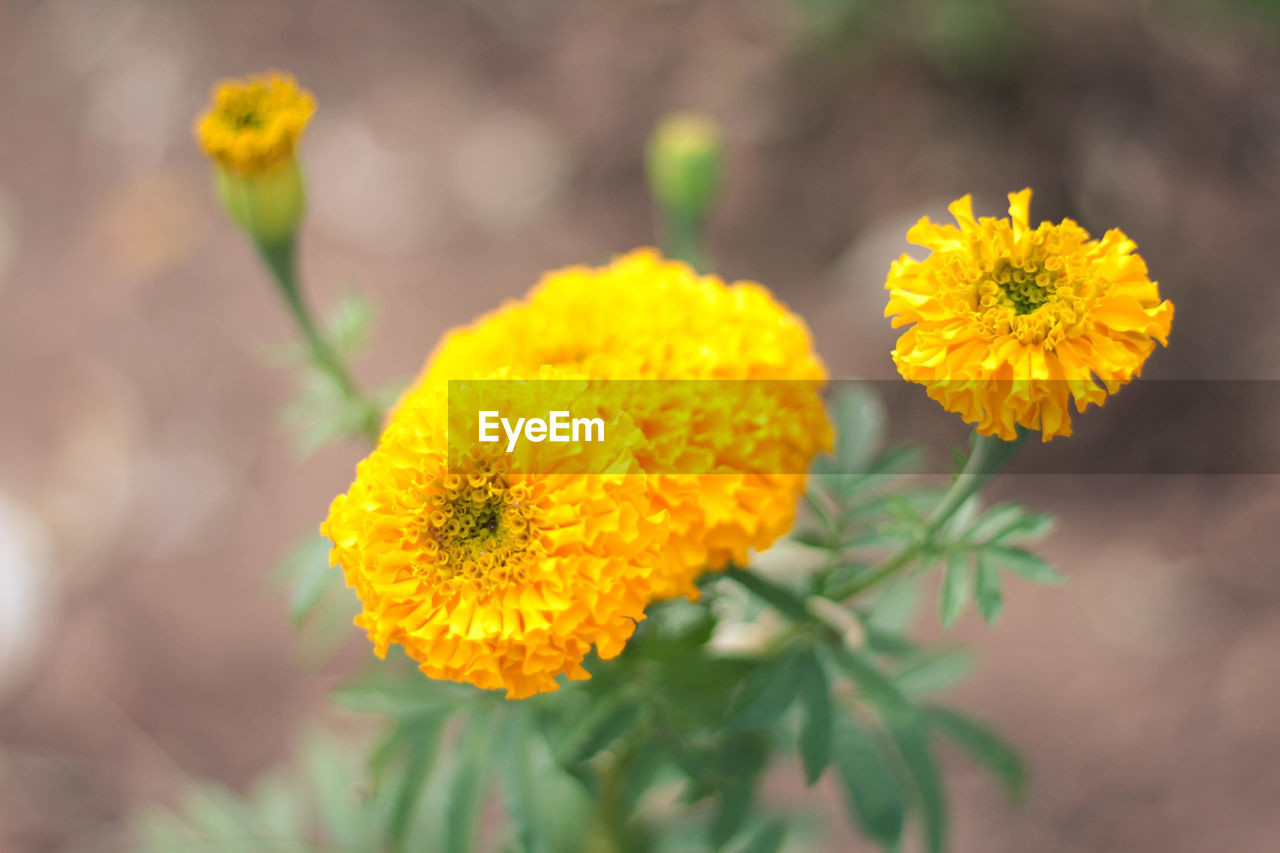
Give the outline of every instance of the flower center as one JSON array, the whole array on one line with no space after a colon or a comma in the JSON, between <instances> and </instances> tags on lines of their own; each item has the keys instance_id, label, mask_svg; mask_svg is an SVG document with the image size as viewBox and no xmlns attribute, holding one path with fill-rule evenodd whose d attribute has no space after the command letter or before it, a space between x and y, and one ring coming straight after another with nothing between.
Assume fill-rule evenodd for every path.
<instances>
[{"instance_id":1,"label":"flower center","mask_svg":"<svg viewBox=\"0 0 1280 853\"><path fill-rule=\"evenodd\" d=\"M1031 313L1054 297L1056 275L1041 269L1033 261L1028 261L1021 265L1016 265L1010 261L1004 260L993 273L991 279L1017 314L1021 315Z\"/></svg>"},{"instance_id":2,"label":"flower center","mask_svg":"<svg viewBox=\"0 0 1280 853\"><path fill-rule=\"evenodd\" d=\"M1072 273L1056 258L1031 257L1018 262L1006 258L999 261L989 272L979 275L976 309L988 334L993 337L1012 335L1024 343L1054 347L1065 338L1079 333L1087 320L1089 286L1080 276Z\"/></svg>"},{"instance_id":3,"label":"flower center","mask_svg":"<svg viewBox=\"0 0 1280 853\"><path fill-rule=\"evenodd\" d=\"M527 563L533 550L529 527L536 510L528 500L527 487L521 484L509 486L502 474L487 472L445 475L427 497L421 547L428 558L425 562L441 581L471 583L488 590L524 579Z\"/></svg>"}]
</instances>

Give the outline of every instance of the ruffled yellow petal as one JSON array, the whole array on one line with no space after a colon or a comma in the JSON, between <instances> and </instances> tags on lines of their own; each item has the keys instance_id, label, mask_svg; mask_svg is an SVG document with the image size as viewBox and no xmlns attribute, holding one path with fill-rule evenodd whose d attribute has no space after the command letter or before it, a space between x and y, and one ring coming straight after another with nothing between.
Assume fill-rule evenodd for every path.
<instances>
[{"instance_id":1,"label":"ruffled yellow petal","mask_svg":"<svg viewBox=\"0 0 1280 853\"><path fill-rule=\"evenodd\" d=\"M703 570L745 560L749 549L768 547L791 527L810 459L834 440L818 392L827 372L815 354L808 329L763 287L750 281L727 284L716 276L700 276L683 263L666 260L655 250L640 249L621 256L603 268L571 267L547 274L525 300L507 305L445 336L405 400L452 379L475 378L506 367L515 375L533 376L549 365L601 379L634 380L791 380L795 382L726 383L708 393L709 383L659 383L651 395L642 390L645 383L619 383L630 396L615 402L635 420L647 440L635 450L655 505L666 513L670 534L663 571L655 581L653 596L696 595L694 580Z\"/></svg>"},{"instance_id":2,"label":"ruffled yellow petal","mask_svg":"<svg viewBox=\"0 0 1280 853\"><path fill-rule=\"evenodd\" d=\"M355 623L367 631L376 653L384 656L391 644L400 644L428 676L506 690L510 699L558 688L557 676L586 678L581 662L594 646L604 658L616 655L633 632L652 593L667 536L664 514L655 507L643 477L633 475L536 475L505 472L500 450L488 457L476 450L463 471L450 468L444 393L439 388L399 407L375 451L358 466L356 479L348 492L335 499L321 531L333 541L332 557L364 605Z\"/></svg>"},{"instance_id":3,"label":"ruffled yellow petal","mask_svg":"<svg viewBox=\"0 0 1280 853\"><path fill-rule=\"evenodd\" d=\"M295 149L315 110L315 101L311 93L300 87L292 76L277 71L236 80L221 80L213 90L209 109L197 119L194 132L204 151L222 167L237 175L258 174L290 161L294 157Z\"/></svg>"},{"instance_id":4,"label":"ruffled yellow petal","mask_svg":"<svg viewBox=\"0 0 1280 853\"><path fill-rule=\"evenodd\" d=\"M1013 440L1019 427L1041 430L1044 441L1072 434L1068 400L1081 412L1090 404L1099 405L1140 372L1156 341L1167 346L1175 306L1161 298L1133 241L1116 228L1095 241L1072 220L1029 226L1030 188L1009 195L1009 219L974 219L968 195L949 206L959 227L922 220L909 230L908 239L932 251L922 262L904 256L892 264L885 287L890 293L885 313L894 328L907 327L891 353L903 378L925 385L929 396L985 434Z\"/></svg>"}]
</instances>

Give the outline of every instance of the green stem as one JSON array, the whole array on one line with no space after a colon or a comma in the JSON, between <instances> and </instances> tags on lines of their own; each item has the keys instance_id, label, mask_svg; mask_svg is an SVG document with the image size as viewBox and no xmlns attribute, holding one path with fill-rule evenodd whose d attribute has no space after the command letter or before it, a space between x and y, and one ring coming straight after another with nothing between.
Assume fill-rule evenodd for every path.
<instances>
[{"instance_id":1,"label":"green stem","mask_svg":"<svg viewBox=\"0 0 1280 853\"><path fill-rule=\"evenodd\" d=\"M701 272L705 261L702 245L703 221L669 210L663 210L661 228L665 243L664 250L668 257L685 262L695 270Z\"/></svg>"},{"instance_id":2,"label":"green stem","mask_svg":"<svg viewBox=\"0 0 1280 853\"><path fill-rule=\"evenodd\" d=\"M1025 439L1029 432L1020 428L1017 439L1006 441L995 437L975 435L973 450L964 467L953 482L941 501L926 520L922 536L870 570L854 578L829 596L833 600L844 601L885 580L912 563L923 553L933 547L938 533L962 505L985 484L987 480L1007 462Z\"/></svg>"},{"instance_id":3,"label":"green stem","mask_svg":"<svg viewBox=\"0 0 1280 853\"><path fill-rule=\"evenodd\" d=\"M380 414L377 407L362 394L342 359L325 338L314 321L298 281L296 261L296 240L292 237L284 241L271 243L255 240L255 245L289 310L305 339L313 362L330 376L345 397L363 412L362 429L371 442L377 444L380 432Z\"/></svg>"}]
</instances>

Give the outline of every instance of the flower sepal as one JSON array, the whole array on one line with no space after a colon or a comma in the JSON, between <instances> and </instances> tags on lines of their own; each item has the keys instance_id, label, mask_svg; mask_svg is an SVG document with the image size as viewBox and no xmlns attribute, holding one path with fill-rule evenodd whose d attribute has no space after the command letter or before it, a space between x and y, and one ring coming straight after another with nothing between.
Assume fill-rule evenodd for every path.
<instances>
[{"instance_id":1,"label":"flower sepal","mask_svg":"<svg viewBox=\"0 0 1280 853\"><path fill-rule=\"evenodd\" d=\"M264 171L250 174L240 174L221 166L215 168L214 181L216 194L231 219L248 233L260 245L279 245L289 243L295 236L306 213L306 190L302 172L295 157Z\"/></svg>"}]
</instances>

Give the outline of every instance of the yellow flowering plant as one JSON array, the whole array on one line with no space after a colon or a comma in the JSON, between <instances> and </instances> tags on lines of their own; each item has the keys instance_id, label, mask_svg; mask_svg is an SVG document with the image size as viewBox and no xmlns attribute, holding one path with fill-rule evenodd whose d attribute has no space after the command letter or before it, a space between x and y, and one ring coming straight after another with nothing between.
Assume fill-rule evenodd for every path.
<instances>
[{"instance_id":1,"label":"yellow flowering plant","mask_svg":"<svg viewBox=\"0 0 1280 853\"><path fill-rule=\"evenodd\" d=\"M964 657L909 637L906 601L929 570L940 566L939 621L949 627L972 601L988 622L999 616L1005 574L1051 583L1062 578L1027 546L1050 531L1052 519L1008 503L984 508L978 490L1035 429L1047 440L1071 434L1068 400L1081 412L1136 376L1157 342L1167 343L1172 315L1131 241L1116 230L1095 241L1072 221L1029 226L1030 190L1011 195L1010 219L974 218L968 196L952 205L956 227L922 220L908 236L931 253L891 264L886 315L905 330L891 356L904 377L977 428L969 458L943 492L912 480L918 454L885 440L885 407L865 386L833 384L804 322L757 282L727 282L696 267L701 230L719 182L719 132L707 118L663 124L648 149L652 192L680 261L649 248L547 273L526 295L446 334L386 415L349 378L349 320L314 322L296 277L293 231L280 245L248 228L308 344L305 355L362 419L321 434L367 434L373 446L291 568L294 618L307 623L325 595L352 598L374 656L333 695L336 703L384 722L366 763L330 738L309 743L298 770L243 798L204 788L183 809L145 823L143 848L158 851L211 842L270 849L594 851L773 851L814 842L802 820L759 799L761 780L774 765L797 762L810 786L833 774L844 792L850 821L880 849L899 850L910 830L929 853L948 849L948 801L935 747L950 740L1020 796L1027 774L1015 751L984 724L929 697L964 673ZM275 76L219 89L198 134L220 175L297 166L293 150L314 106L288 77ZM616 437L613 442L540 441L552 426L509 428L509 447L484 438L488 414L547 409L551 387L566 410ZM496 831L479 831L495 787L504 813Z\"/></svg>"}]
</instances>

